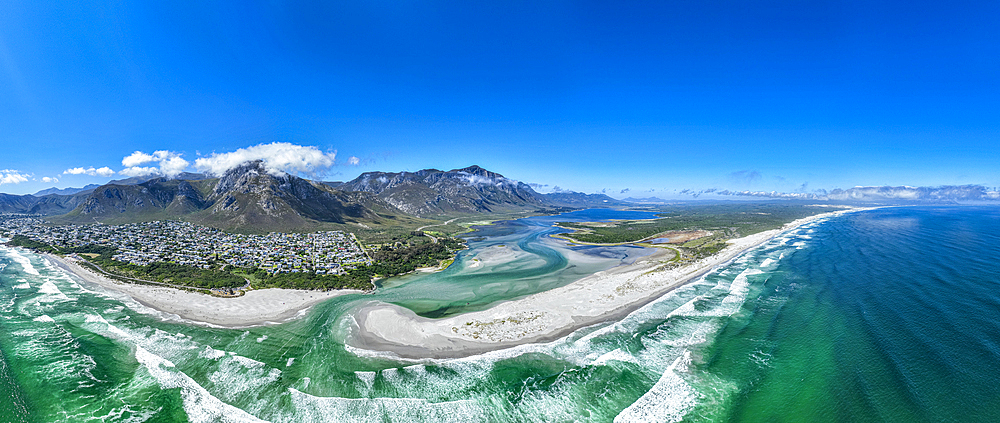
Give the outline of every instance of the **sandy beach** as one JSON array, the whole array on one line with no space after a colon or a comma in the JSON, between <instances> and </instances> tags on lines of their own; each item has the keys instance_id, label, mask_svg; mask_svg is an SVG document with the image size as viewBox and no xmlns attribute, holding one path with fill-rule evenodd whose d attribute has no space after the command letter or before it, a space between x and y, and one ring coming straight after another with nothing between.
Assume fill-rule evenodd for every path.
<instances>
[{"instance_id":1,"label":"sandy beach","mask_svg":"<svg viewBox=\"0 0 1000 423\"><path fill-rule=\"evenodd\" d=\"M357 290L316 291L283 289L264 289L248 291L245 295L233 298L224 298L170 288L117 282L82 267L71 258L45 254L45 257L58 267L77 276L87 282L105 289L125 294L142 304L153 309L176 315L185 320L227 327L246 327L285 322L300 316L313 305L337 296L364 292Z\"/></svg>"},{"instance_id":2,"label":"sandy beach","mask_svg":"<svg viewBox=\"0 0 1000 423\"><path fill-rule=\"evenodd\" d=\"M355 314L356 326L347 342L354 347L370 350L390 351L402 357L413 358L446 358L467 356L526 343L551 341L583 327L622 317L668 292L734 259L742 253L771 239L783 232L817 220L864 209L856 208L824 213L790 222L781 228L727 241L728 246L718 253L685 266L668 269L665 260L672 257L672 253L660 250L632 264L620 266L588 276L565 286L500 304L488 310L439 319L424 318L403 307L374 301L359 308Z\"/></svg>"}]
</instances>

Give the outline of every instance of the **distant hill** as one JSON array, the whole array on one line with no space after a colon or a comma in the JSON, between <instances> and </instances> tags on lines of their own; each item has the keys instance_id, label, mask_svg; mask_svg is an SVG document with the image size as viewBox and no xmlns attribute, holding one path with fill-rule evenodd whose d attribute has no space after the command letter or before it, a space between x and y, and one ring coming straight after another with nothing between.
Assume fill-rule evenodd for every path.
<instances>
[{"instance_id":1,"label":"distant hill","mask_svg":"<svg viewBox=\"0 0 1000 423\"><path fill-rule=\"evenodd\" d=\"M72 210L79 205L86 198L89 191L66 195L49 194L44 196L0 194L0 213L29 213L45 215L56 215L63 214Z\"/></svg>"},{"instance_id":2,"label":"distant hill","mask_svg":"<svg viewBox=\"0 0 1000 423\"><path fill-rule=\"evenodd\" d=\"M366 192L371 193L402 211L415 216L426 217L449 214L485 213L524 210L534 210L549 207L542 196L523 183L486 170L478 166L471 166L466 168L447 171L428 169L412 172L389 173L385 172L367 172L355 179L338 186L340 190Z\"/></svg>"},{"instance_id":3,"label":"distant hill","mask_svg":"<svg viewBox=\"0 0 1000 423\"><path fill-rule=\"evenodd\" d=\"M31 195L0 194L0 212L7 213L24 213L39 200L39 198Z\"/></svg>"},{"instance_id":4,"label":"distant hill","mask_svg":"<svg viewBox=\"0 0 1000 423\"><path fill-rule=\"evenodd\" d=\"M137 185L152 180L161 178L161 176L155 175L148 175L144 176L132 177L125 179L117 180L113 180L107 183L109 184L122 185ZM171 179L193 181L209 179L208 175L197 173L184 172Z\"/></svg>"},{"instance_id":5,"label":"distant hill","mask_svg":"<svg viewBox=\"0 0 1000 423\"><path fill-rule=\"evenodd\" d=\"M620 206L625 206L629 204L624 201L617 200L604 194L587 194L576 192L556 192L558 193L539 194L547 204L558 207L579 208L596 208Z\"/></svg>"},{"instance_id":6,"label":"distant hill","mask_svg":"<svg viewBox=\"0 0 1000 423\"><path fill-rule=\"evenodd\" d=\"M52 188L42 190L32 195L20 195L0 194L0 212L33 213L44 215L61 215L72 211L91 198L90 194L99 189L110 186L134 186L150 181L165 180L161 177L155 176L145 176L112 181L105 185L91 184L81 188L66 188L62 189ZM184 172L172 180L195 181L204 180L209 177L203 174ZM127 190L109 194L106 189L101 192L114 198L117 194L123 198L128 197ZM138 207L125 207L130 211L137 211L141 208L144 214L148 210ZM139 199L141 195L137 197L133 196L132 199Z\"/></svg>"},{"instance_id":7,"label":"distant hill","mask_svg":"<svg viewBox=\"0 0 1000 423\"><path fill-rule=\"evenodd\" d=\"M55 194L56 195L70 195L78 193L85 191L90 191L100 186L99 184L89 184L81 188L65 188L61 189L55 188L50 188L39 191L32 195L38 197Z\"/></svg>"},{"instance_id":8,"label":"distant hill","mask_svg":"<svg viewBox=\"0 0 1000 423\"><path fill-rule=\"evenodd\" d=\"M67 218L79 217L90 223L96 218L115 218L125 216L126 220L149 220L145 217L158 218L179 217L204 208L204 201L201 194L190 182L173 179L157 178L134 185L111 183L94 189L83 203L69 214Z\"/></svg>"}]
</instances>

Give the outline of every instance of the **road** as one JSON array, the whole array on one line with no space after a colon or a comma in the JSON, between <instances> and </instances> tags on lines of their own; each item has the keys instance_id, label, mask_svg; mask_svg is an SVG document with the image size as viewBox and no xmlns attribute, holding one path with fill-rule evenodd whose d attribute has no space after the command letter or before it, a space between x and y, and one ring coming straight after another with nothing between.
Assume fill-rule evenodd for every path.
<instances>
[{"instance_id":1,"label":"road","mask_svg":"<svg viewBox=\"0 0 1000 423\"><path fill-rule=\"evenodd\" d=\"M427 225L417 228L416 231L421 231L426 228L432 227L443 226L450 224L459 218L454 218L450 220L443 223L430 225ZM438 238L426 233L423 234L428 237L431 238L432 242L436 243L438 242Z\"/></svg>"}]
</instances>

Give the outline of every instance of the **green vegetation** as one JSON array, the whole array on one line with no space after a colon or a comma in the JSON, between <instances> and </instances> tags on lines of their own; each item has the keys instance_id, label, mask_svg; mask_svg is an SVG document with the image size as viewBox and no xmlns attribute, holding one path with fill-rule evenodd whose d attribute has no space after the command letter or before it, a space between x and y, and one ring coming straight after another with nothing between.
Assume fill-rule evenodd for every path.
<instances>
[{"instance_id":1,"label":"green vegetation","mask_svg":"<svg viewBox=\"0 0 1000 423\"><path fill-rule=\"evenodd\" d=\"M420 267L436 266L443 260L453 259L455 249L465 248L461 241L453 238L442 238L435 242L419 242L413 245L385 246L372 254L373 264L348 270L344 275L319 275L312 273L291 273L271 274L254 268L248 272L258 281L253 286L263 288L270 287L300 289L350 289L371 290L371 278L394 276L411 272Z\"/></svg>"},{"instance_id":2,"label":"green vegetation","mask_svg":"<svg viewBox=\"0 0 1000 423\"><path fill-rule=\"evenodd\" d=\"M372 275L366 266L348 270L344 275L320 275L310 272L288 273L271 274L265 271L257 269L251 269L247 272L257 281L252 285L256 288L278 288L324 290L345 289L372 290Z\"/></svg>"},{"instance_id":3,"label":"green vegetation","mask_svg":"<svg viewBox=\"0 0 1000 423\"><path fill-rule=\"evenodd\" d=\"M589 223L559 222L559 226L578 231L563 236L581 242L604 244L635 242L654 237L665 232L691 230L707 230L719 234L725 239L740 237L780 227L784 224L797 219L817 214L826 210L811 206L782 204L715 204L713 205L694 205L666 207L660 210L662 218L650 220L634 220L620 221L609 224L605 222ZM705 245L701 248L716 248L710 245Z\"/></svg>"},{"instance_id":4,"label":"green vegetation","mask_svg":"<svg viewBox=\"0 0 1000 423\"><path fill-rule=\"evenodd\" d=\"M346 230L356 235L358 239L368 245L372 245L393 244L397 242L405 242L414 237L412 234L417 226L389 226L362 228L357 226L352 226Z\"/></svg>"},{"instance_id":5,"label":"green vegetation","mask_svg":"<svg viewBox=\"0 0 1000 423\"><path fill-rule=\"evenodd\" d=\"M429 242L397 248L387 247L373 253L372 258L375 262L369 267L374 274L385 276L393 276L408 273L419 267L437 266L443 260L452 258L454 250L462 248L462 243L452 238L442 238L435 242Z\"/></svg>"},{"instance_id":6,"label":"green vegetation","mask_svg":"<svg viewBox=\"0 0 1000 423\"><path fill-rule=\"evenodd\" d=\"M59 253L58 249L50 245L43 242L37 241L22 235L16 235L11 238L12 239L6 243L11 246L21 247L48 253Z\"/></svg>"},{"instance_id":7,"label":"green vegetation","mask_svg":"<svg viewBox=\"0 0 1000 423\"><path fill-rule=\"evenodd\" d=\"M144 266L129 264L110 259L118 252L115 248L90 244L85 246L65 249L64 253L97 254L97 256L88 256L88 260L107 272L123 277L197 288L236 288L244 286L247 282L244 278L230 272L164 262L154 262Z\"/></svg>"}]
</instances>

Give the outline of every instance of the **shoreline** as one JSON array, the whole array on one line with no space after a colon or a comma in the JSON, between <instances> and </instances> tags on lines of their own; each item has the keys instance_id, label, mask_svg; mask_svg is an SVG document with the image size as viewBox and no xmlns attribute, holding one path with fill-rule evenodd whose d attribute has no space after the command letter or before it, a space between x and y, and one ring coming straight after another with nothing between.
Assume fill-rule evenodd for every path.
<instances>
[{"instance_id":1,"label":"shoreline","mask_svg":"<svg viewBox=\"0 0 1000 423\"><path fill-rule=\"evenodd\" d=\"M360 349L391 352L402 358L414 359L429 358L443 359L464 357L530 343L548 342L565 336L583 327L621 318L649 303L737 258L745 252L762 244L785 232L814 221L844 214L867 210L872 208L851 208L823 213L793 221L775 229L727 241L727 246L716 254L678 268L663 269L666 263L660 260L669 253L660 250L629 265L623 265L590 275L562 287L534 294L520 299L504 302L490 309L439 319L419 317L411 310L396 305L374 301L357 308L353 314L355 323L346 341L348 345Z\"/></svg>"},{"instance_id":2,"label":"shoreline","mask_svg":"<svg viewBox=\"0 0 1000 423\"><path fill-rule=\"evenodd\" d=\"M243 296L232 298L219 297L172 288L119 282L93 272L77 264L74 260L47 253L39 253L57 267L92 285L96 285L104 289L125 295L145 306L164 313L175 315L186 323L198 323L230 328L241 328L282 323L293 320L302 315L313 306L334 297L365 292L358 290L314 291L273 288L247 291Z\"/></svg>"}]
</instances>

